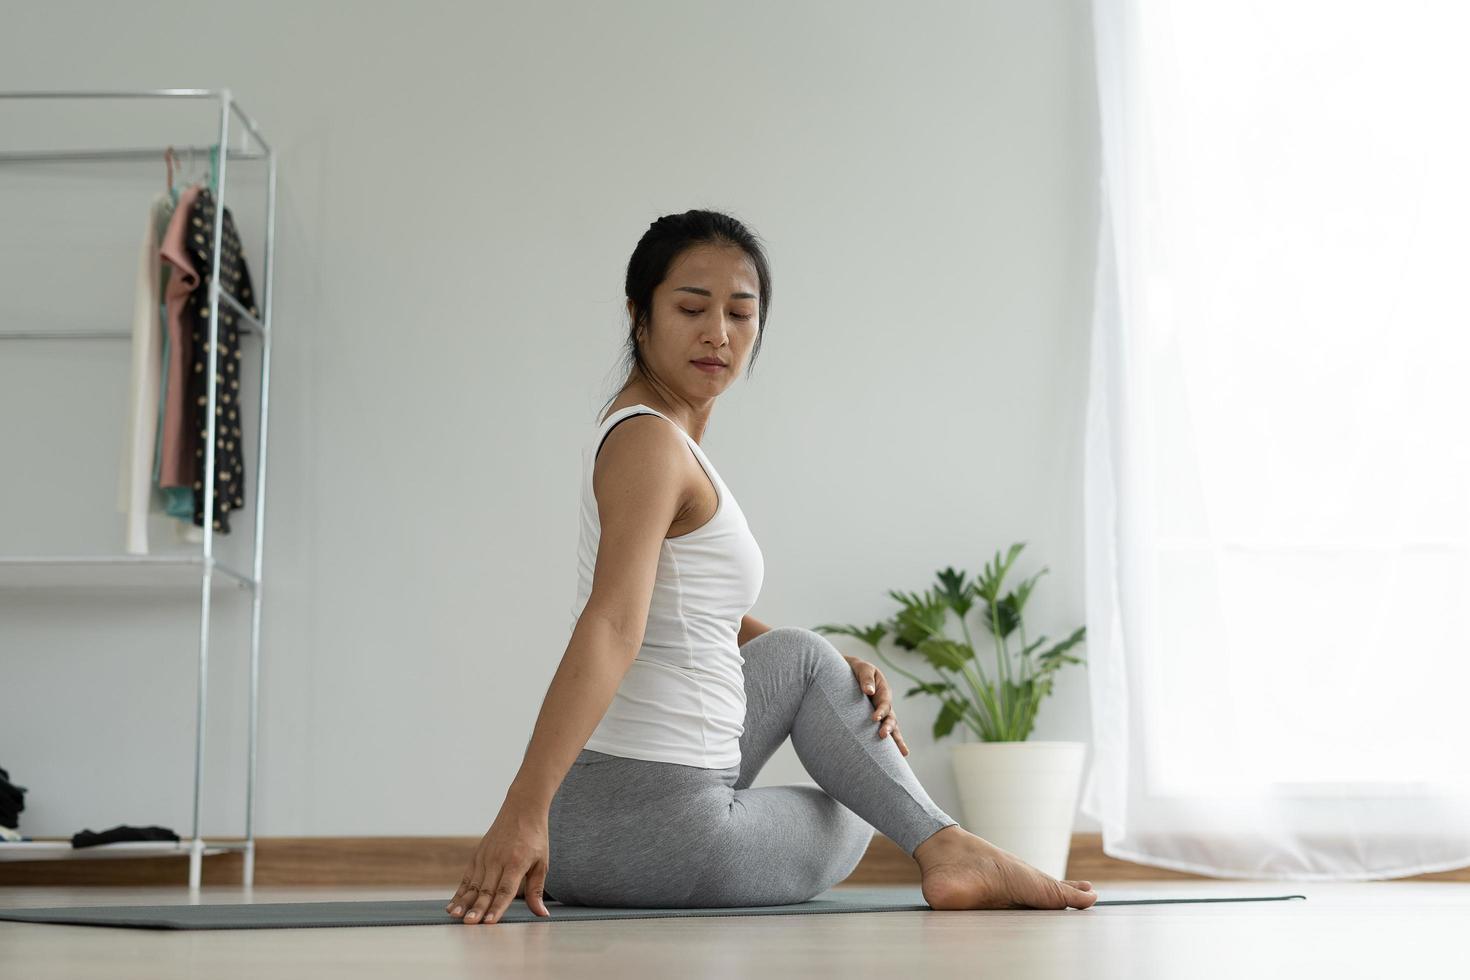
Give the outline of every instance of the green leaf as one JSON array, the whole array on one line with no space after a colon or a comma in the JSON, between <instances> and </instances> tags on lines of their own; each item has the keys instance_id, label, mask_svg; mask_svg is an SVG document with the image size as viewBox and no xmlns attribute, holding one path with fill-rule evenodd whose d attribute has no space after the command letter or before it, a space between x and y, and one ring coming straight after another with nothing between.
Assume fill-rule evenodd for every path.
<instances>
[{"instance_id":1,"label":"green leaf","mask_svg":"<svg viewBox=\"0 0 1470 980\"><path fill-rule=\"evenodd\" d=\"M943 634L947 606L943 599L932 597L927 593L922 597L890 590L889 594L904 606L895 616L892 623L895 643L902 648L912 650L929 637Z\"/></svg>"},{"instance_id":2,"label":"green leaf","mask_svg":"<svg viewBox=\"0 0 1470 980\"><path fill-rule=\"evenodd\" d=\"M917 649L933 666L957 672L962 671L965 664L974 658L973 650L966 644L942 637L930 637L919 644Z\"/></svg>"},{"instance_id":3,"label":"green leaf","mask_svg":"<svg viewBox=\"0 0 1470 980\"><path fill-rule=\"evenodd\" d=\"M953 699L945 699L943 706L934 723L933 730L933 738L937 740L949 734L965 712L964 704Z\"/></svg>"},{"instance_id":4,"label":"green leaf","mask_svg":"<svg viewBox=\"0 0 1470 980\"><path fill-rule=\"evenodd\" d=\"M993 619L990 606L982 607L982 616L988 631L995 633L997 620L1000 626L998 632L1001 637L1007 637L1016 629L1020 622L1020 618L1017 608L1015 594L1009 594L994 602L995 614Z\"/></svg>"},{"instance_id":5,"label":"green leaf","mask_svg":"<svg viewBox=\"0 0 1470 980\"><path fill-rule=\"evenodd\" d=\"M866 628L862 628L850 625L834 624L823 624L812 627L813 631L825 634L836 635L849 635L861 640L875 649L887 633L887 626L881 622Z\"/></svg>"},{"instance_id":6,"label":"green leaf","mask_svg":"<svg viewBox=\"0 0 1470 980\"><path fill-rule=\"evenodd\" d=\"M1066 662L1081 663L1076 658L1064 656L1064 652L1074 646L1083 639L1087 627L1083 626L1074 631L1067 639L1060 641L1054 646L1036 657L1039 662L1050 662L1059 658Z\"/></svg>"},{"instance_id":7,"label":"green leaf","mask_svg":"<svg viewBox=\"0 0 1470 980\"><path fill-rule=\"evenodd\" d=\"M1024 547L1024 543L1016 543L1011 546L1005 559L1001 559L999 550L995 554L994 564L987 563L979 580L979 594L988 601L995 602L1000 595L1003 581L1015 559Z\"/></svg>"},{"instance_id":8,"label":"green leaf","mask_svg":"<svg viewBox=\"0 0 1470 980\"><path fill-rule=\"evenodd\" d=\"M905 692L906 697L912 696L917 693L924 693L938 696L942 696L956 691L955 684L948 682L923 682Z\"/></svg>"},{"instance_id":9,"label":"green leaf","mask_svg":"<svg viewBox=\"0 0 1470 980\"><path fill-rule=\"evenodd\" d=\"M950 566L936 574L940 584L936 594L941 596L961 619L967 614L974 603L971 597L971 584L966 581L966 573L962 571L957 572Z\"/></svg>"},{"instance_id":10,"label":"green leaf","mask_svg":"<svg viewBox=\"0 0 1470 980\"><path fill-rule=\"evenodd\" d=\"M1018 619L1023 613L1025 604L1040 577L1049 570L1044 567L1040 572L1018 585L1013 594L1015 598L1014 603L1014 609Z\"/></svg>"}]
</instances>

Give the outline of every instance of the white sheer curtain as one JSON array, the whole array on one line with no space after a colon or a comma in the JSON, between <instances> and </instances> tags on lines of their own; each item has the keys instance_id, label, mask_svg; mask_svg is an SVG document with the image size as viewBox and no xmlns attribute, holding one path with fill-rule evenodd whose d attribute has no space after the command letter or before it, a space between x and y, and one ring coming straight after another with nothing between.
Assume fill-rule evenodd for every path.
<instances>
[{"instance_id":1,"label":"white sheer curtain","mask_svg":"<svg viewBox=\"0 0 1470 980\"><path fill-rule=\"evenodd\" d=\"M1470 143L1465 122L1470 80L1470 5L1461 3L1172 0L1093 0L1103 168L1086 453L1087 620L1094 749L1082 810L1101 822L1106 854L1161 867L1216 876L1313 880L1385 878L1470 866L1470 243Z\"/></svg>"}]
</instances>

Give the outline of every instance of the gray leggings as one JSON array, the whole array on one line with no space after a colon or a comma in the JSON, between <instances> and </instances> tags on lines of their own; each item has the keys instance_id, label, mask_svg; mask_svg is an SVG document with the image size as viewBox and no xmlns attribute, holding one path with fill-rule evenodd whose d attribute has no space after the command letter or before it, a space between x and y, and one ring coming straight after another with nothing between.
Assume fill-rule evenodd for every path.
<instances>
[{"instance_id":1,"label":"gray leggings","mask_svg":"<svg viewBox=\"0 0 1470 980\"><path fill-rule=\"evenodd\" d=\"M747 706L739 765L721 770L626 758L583 749L554 797L549 814L549 864L544 897L567 904L612 907L723 907L790 904L808 900L848 877L866 851L875 827L909 854L936 831L957 823L929 798L890 735L879 739L873 704L838 651L824 635L802 627L777 627L742 645ZM798 785L751 787L755 777L789 734L802 765L821 788Z\"/></svg>"}]
</instances>

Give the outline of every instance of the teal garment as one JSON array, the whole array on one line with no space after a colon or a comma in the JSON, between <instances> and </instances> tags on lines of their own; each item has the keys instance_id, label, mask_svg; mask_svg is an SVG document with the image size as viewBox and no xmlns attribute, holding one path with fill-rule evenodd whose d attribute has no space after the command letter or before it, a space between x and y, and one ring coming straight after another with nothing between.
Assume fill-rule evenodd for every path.
<instances>
[{"instance_id":1,"label":"teal garment","mask_svg":"<svg viewBox=\"0 0 1470 980\"><path fill-rule=\"evenodd\" d=\"M165 502L165 512L170 516L186 521L192 525L192 520L194 511L193 494L192 488L176 487L162 488Z\"/></svg>"}]
</instances>

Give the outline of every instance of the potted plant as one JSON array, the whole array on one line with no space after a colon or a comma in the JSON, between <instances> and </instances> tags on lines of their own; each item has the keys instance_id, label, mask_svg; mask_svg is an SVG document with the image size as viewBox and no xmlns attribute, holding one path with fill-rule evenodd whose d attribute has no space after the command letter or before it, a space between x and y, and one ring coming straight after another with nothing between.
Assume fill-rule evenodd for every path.
<instances>
[{"instance_id":1,"label":"potted plant","mask_svg":"<svg viewBox=\"0 0 1470 980\"><path fill-rule=\"evenodd\" d=\"M1002 560L999 550L975 581L949 567L937 573L938 585L922 594L888 591L903 607L893 617L866 628L834 624L815 626L817 633L851 635L869 645L885 665L917 682L904 695L929 694L942 700L932 731L937 742L962 723L981 740L951 746L951 758L967 829L1055 878L1064 878L1085 751L1084 741L1028 741L1041 700L1052 691L1054 673L1065 664L1084 662L1067 652L1085 636L1085 625L1038 654L1047 636L1027 642L1022 611L1044 569L1005 593L1002 584L1025 543L1015 543ZM994 644L996 676L991 680L977 656L965 617L979 600L982 623ZM927 680L888 659L879 643L891 633L895 646L919 654L937 673L939 680ZM965 640L952 639L945 631L950 612L957 617ZM1011 635L1018 634L1018 653L1011 652Z\"/></svg>"}]
</instances>

